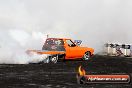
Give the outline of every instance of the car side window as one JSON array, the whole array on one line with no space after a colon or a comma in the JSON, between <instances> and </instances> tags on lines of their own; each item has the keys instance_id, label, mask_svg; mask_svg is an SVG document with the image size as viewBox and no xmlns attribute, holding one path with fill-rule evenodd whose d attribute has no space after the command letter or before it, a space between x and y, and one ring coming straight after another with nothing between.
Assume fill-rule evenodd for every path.
<instances>
[{"instance_id":1,"label":"car side window","mask_svg":"<svg viewBox=\"0 0 132 88\"><path fill-rule=\"evenodd\" d=\"M63 40L60 39L54 42L56 43L54 44L59 45L64 45L64 44Z\"/></svg>"},{"instance_id":2,"label":"car side window","mask_svg":"<svg viewBox=\"0 0 132 88\"><path fill-rule=\"evenodd\" d=\"M66 41L68 45L68 46L73 47L77 46L70 40L66 40Z\"/></svg>"}]
</instances>

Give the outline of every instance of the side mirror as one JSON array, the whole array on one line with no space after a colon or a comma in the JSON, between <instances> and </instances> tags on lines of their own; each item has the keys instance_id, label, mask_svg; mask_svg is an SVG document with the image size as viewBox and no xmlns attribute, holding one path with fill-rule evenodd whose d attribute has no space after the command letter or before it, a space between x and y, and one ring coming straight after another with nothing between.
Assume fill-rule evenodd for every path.
<instances>
[{"instance_id":1,"label":"side mirror","mask_svg":"<svg viewBox=\"0 0 132 88\"><path fill-rule=\"evenodd\" d=\"M80 46L82 42L82 40L74 40L74 43L78 46Z\"/></svg>"}]
</instances>

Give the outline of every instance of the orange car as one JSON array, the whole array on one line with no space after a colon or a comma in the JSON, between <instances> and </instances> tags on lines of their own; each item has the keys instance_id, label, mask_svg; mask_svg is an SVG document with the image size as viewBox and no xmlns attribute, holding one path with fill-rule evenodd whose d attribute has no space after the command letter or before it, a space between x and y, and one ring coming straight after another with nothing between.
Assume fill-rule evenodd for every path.
<instances>
[{"instance_id":1,"label":"orange car","mask_svg":"<svg viewBox=\"0 0 132 88\"><path fill-rule=\"evenodd\" d=\"M47 38L42 48L42 50L28 50L28 54L30 52L36 52L38 54L48 54L50 55L48 59L50 59L50 61L55 63L59 60L58 59L68 60L66 59L74 59L81 58L83 60L88 60L93 54L94 50L93 48L83 47L80 46L74 43L71 39L61 38Z\"/></svg>"}]
</instances>

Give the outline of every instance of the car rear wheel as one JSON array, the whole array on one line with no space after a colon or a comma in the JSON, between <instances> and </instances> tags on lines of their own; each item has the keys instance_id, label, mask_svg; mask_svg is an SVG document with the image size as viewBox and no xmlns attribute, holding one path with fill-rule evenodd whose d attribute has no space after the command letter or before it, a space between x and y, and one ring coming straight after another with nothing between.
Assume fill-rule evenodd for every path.
<instances>
[{"instance_id":1,"label":"car rear wheel","mask_svg":"<svg viewBox=\"0 0 132 88\"><path fill-rule=\"evenodd\" d=\"M91 56L91 53L90 52L86 52L83 57L82 59L85 60L89 60Z\"/></svg>"},{"instance_id":2,"label":"car rear wheel","mask_svg":"<svg viewBox=\"0 0 132 88\"><path fill-rule=\"evenodd\" d=\"M50 60L52 63L57 63L58 61L58 55L55 55L51 57Z\"/></svg>"},{"instance_id":3,"label":"car rear wheel","mask_svg":"<svg viewBox=\"0 0 132 88\"><path fill-rule=\"evenodd\" d=\"M44 60L42 61L45 63L49 63L50 61L50 57L48 57Z\"/></svg>"}]
</instances>

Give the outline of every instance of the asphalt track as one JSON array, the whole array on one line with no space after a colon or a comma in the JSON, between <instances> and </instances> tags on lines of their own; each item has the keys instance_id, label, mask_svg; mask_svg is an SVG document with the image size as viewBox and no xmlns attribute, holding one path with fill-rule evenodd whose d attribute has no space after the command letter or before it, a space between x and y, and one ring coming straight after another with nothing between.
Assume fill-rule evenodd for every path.
<instances>
[{"instance_id":1,"label":"asphalt track","mask_svg":"<svg viewBox=\"0 0 132 88\"><path fill-rule=\"evenodd\" d=\"M78 68L80 65L85 69L87 74L114 74L118 73L125 74L129 74L131 77L132 79L132 58L114 57L103 56L99 56L95 55L91 60L87 61L73 61L59 62L56 64L51 63L49 64L1 64L0 67L0 88L132 88L132 82L125 84L89 84L81 85L77 84L76 73L77 75Z\"/></svg>"}]
</instances>

